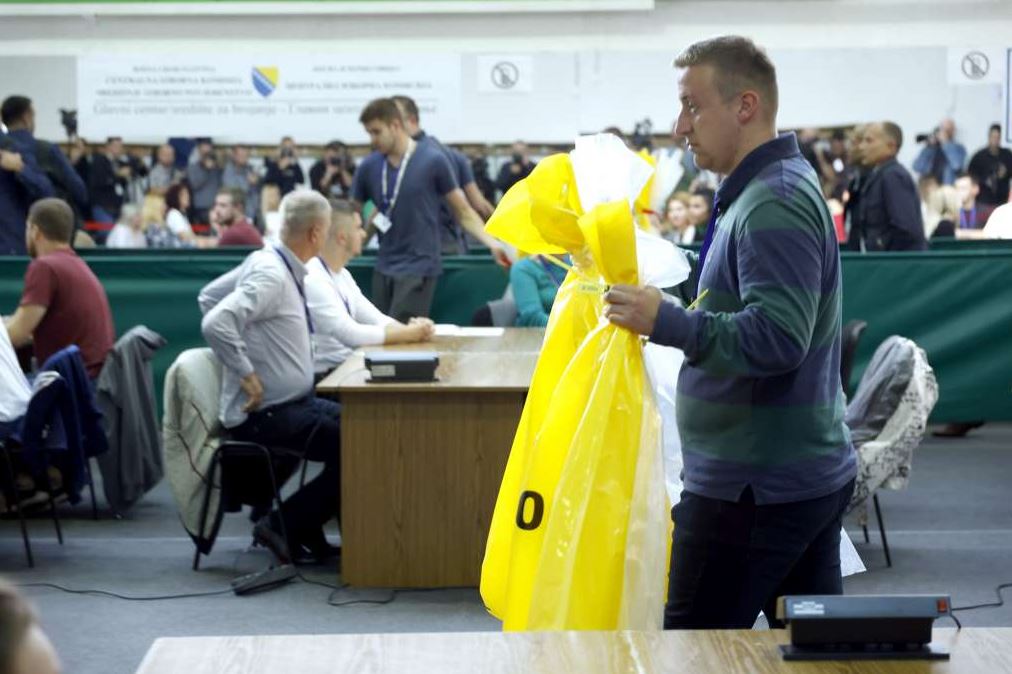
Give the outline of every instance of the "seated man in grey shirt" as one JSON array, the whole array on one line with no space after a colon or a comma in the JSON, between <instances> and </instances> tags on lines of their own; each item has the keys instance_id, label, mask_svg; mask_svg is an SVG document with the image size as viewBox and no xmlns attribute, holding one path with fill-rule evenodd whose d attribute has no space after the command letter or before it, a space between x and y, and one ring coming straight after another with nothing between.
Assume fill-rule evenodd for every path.
<instances>
[{"instance_id":1,"label":"seated man in grey shirt","mask_svg":"<svg viewBox=\"0 0 1012 674\"><path fill-rule=\"evenodd\" d=\"M282 447L302 454L307 460L324 462L323 472L283 502L284 523L289 539L283 539L280 513L273 511L255 525L253 538L273 551L282 562L299 561L309 555L321 562L338 554L326 541L322 526L339 512L339 404L314 397L312 337L313 326L304 295L305 263L320 253L329 227L331 209L323 195L309 191L290 193L281 203L282 223L281 246L269 246L250 254L238 268L214 280L201 291L198 301L203 315L202 334L224 366L221 394L221 421L235 439Z\"/></svg>"}]
</instances>

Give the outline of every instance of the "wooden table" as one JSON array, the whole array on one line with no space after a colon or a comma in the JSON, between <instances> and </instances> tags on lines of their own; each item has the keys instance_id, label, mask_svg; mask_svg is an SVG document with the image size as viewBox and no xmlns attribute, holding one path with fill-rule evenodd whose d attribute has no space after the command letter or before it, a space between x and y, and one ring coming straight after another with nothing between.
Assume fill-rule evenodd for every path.
<instances>
[{"instance_id":1,"label":"wooden table","mask_svg":"<svg viewBox=\"0 0 1012 674\"><path fill-rule=\"evenodd\" d=\"M406 673L516 674L525 673L562 674L666 673L717 674L825 674L987 674L1012 671L1012 628L969 628L957 633L952 629L935 629L934 644L951 651L951 661L783 662L776 645L787 641L785 631L590 632L393 634L232 637L165 638L156 640L140 667L137 674L273 674L292 671L301 674L399 674Z\"/></svg>"},{"instance_id":2,"label":"wooden table","mask_svg":"<svg viewBox=\"0 0 1012 674\"><path fill-rule=\"evenodd\" d=\"M342 407L341 432L341 470L342 580L358 587L444 587L477 585L494 503L544 334L542 329L508 329L498 337L438 337L430 344L372 348L366 350L427 350L439 353L438 382L368 384L362 353L356 353L317 386L318 394L339 397Z\"/></svg>"}]
</instances>

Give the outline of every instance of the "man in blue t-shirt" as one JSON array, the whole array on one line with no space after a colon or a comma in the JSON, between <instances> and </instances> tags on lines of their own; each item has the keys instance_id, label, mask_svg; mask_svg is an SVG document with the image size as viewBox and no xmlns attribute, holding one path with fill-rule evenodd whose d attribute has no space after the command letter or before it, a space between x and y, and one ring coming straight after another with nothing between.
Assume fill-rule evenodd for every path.
<instances>
[{"instance_id":1,"label":"man in blue t-shirt","mask_svg":"<svg viewBox=\"0 0 1012 674\"><path fill-rule=\"evenodd\" d=\"M401 112L406 132L417 142L430 142L436 144L448 159L455 178L472 208L486 221L491 217L494 208L477 187L470 159L460 151L442 144L436 137L428 134L420 127L419 108L413 99L407 96L397 95L392 97ZM442 235L442 249L444 254L466 254L468 249L467 243L463 230L445 203L441 209Z\"/></svg>"},{"instance_id":2,"label":"man in blue t-shirt","mask_svg":"<svg viewBox=\"0 0 1012 674\"><path fill-rule=\"evenodd\" d=\"M408 134L396 103L387 97L371 101L359 116L375 151L363 160L355 174L352 189L353 198L361 205L370 200L376 207L369 220L368 235L379 233L380 247L373 279L373 301L379 310L403 323L417 316L428 317L436 281L441 272L440 205L445 202L463 228L489 248L497 262L504 267L509 265L509 259L500 245L484 231L481 218L470 206L455 179L449 161L436 143L415 141Z\"/></svg>"}]
</instances>

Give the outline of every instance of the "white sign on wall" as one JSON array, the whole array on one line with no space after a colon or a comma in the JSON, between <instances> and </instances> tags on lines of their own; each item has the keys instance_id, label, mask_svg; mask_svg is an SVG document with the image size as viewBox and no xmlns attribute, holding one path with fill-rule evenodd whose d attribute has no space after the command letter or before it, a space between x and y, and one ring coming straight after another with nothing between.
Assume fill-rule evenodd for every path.
<instances>
[{"instance_id":1,"label":"white sign on wall","mask_svg":"<svg viewBox=\"0 0 1012 674\"><path fill-rule=\"evenodd\" d=\"M497 55L479 55L477 61L477 89L479 93L499 93L503 94L520 93L530 93L533 89L533 80L534 66L532 56L516 54L501 54Z\"/></svg>"},{"instance_id":2,"label":"white sign on wall","mask_svg":"<svg viewBox=\"0 0 1012 674\"><path fill-rule=\"evenodd\" d=\"M428 126L453 129L460 121L460 56L443 54L356 54L290 57L266 55L235 55L187 54L183 55L129 54L113 56L85 56L78 58L78 111L81 136L96 139L108 136L149 137L155 129L164 136L205 136L256 143L274 143L287 134L300 142L321 144L335 138L351 143L366 143L365 134L357 118L371 99L401 94L415 99Z\"/></svg>"},{"instance_id":3,"label":"white sign on wall","mask_svg":"<svg viewBox=\"0 0 1012 674\"><path fill-rule=\"evenodd\" d=\"M1005 75L1005 49L990 47L949 47L948 51L947 66L947 77L949 85L1003 84Z\"/></svg>"}]
</instances>

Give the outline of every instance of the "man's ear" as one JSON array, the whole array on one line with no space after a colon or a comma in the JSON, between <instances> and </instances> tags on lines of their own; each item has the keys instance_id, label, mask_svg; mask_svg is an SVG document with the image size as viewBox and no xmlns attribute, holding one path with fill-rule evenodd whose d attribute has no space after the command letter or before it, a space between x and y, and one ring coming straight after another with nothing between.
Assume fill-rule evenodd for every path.
<instances>
[{"instance_id":1,"label":"man's ear","mask_svg":"<svg viewBox=\"0 0 1012 674\"><path fill-rule=\"evenodd\" d=\"M741 124L745 124L749 122L759 113L760 103L760 98L757 92L751 90L747 90L740 95L739 100L738 119Z\"/></svg>"}]
</instances>

